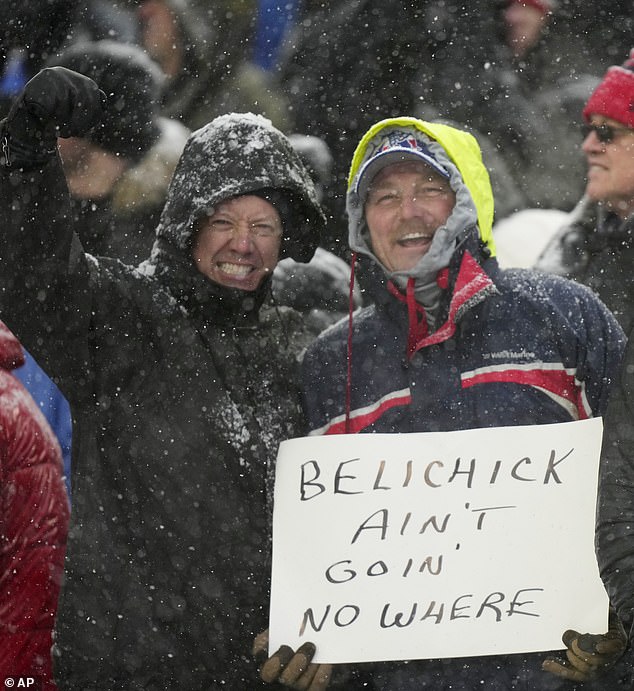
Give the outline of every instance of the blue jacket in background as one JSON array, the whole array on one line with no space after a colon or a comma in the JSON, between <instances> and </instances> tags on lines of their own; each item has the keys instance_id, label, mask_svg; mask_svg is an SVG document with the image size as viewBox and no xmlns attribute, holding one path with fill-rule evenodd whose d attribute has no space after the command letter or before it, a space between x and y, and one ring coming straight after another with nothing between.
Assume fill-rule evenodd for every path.
<instances>
[{"instance_id":1,"label":"blue jacket in background","mask_svg":"<svg viewBox=\"0 0 634 691\"><path fill-rule=\"evenodd\" d=\"M56 435L61 447L64 465L64 473L66 485L69 495L71 489L70 478L72 428L72 422L69 405L65 398L54 383L41 368L30 354L23 348L25 356L25 364L13 372L18 377L34 399Z\"/></svg>"}]
</instances>

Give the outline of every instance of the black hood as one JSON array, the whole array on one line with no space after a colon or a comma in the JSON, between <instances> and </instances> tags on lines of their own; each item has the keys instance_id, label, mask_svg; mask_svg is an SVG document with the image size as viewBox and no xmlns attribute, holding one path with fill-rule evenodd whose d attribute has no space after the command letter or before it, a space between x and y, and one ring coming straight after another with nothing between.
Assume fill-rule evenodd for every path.
<instances>
[{"instance_id":1,"label":"black hood","mask_svg":"<svg viewBox=\"0 0 634 691\"><path fill-rule=\"evenodd\" d=\"M261 290L254 293L226 289L211 282L196 270L191 256L192 236L198 220L211 212L215 205L230 198L266 189L279 191L287 201L284 217L284 231L279 259L289 257L301 262L308 262L313 256L325 224L325 217L318 203L311 177L286 137L266 119L259 115L234 113L221 116L193 133L189 138L171 181L157 230L157 236L150 259L140 267L143 272L154 275L169 285L176 297L185 296L196 303L208 303L222 296L227 305L236 301L261 304Z\"/></svg>"}]
</instances>

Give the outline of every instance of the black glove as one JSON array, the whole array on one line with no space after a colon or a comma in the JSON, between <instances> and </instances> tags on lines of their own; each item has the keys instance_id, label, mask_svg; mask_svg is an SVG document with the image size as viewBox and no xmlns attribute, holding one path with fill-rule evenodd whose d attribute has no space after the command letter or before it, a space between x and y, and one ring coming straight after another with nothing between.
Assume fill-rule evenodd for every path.
<instances>
[{"instance_id":1,"label":"black glove","mask_svg":"<svg viewBox=\"0 0 634 691\"><path fill-rule=\"evenodd\" d=\"M32 169L43 165L56 154L56 141L58 136L67 137L84 135L100 122L106 97L95 82L86 76L62 67L50 67L42 70L27 83L19 97L15 100L5 120L0 123L0 141L2 149L1 163L5 166L26 169Z\"/></svg>"},{"instance_id":2,"label":"black glove","mask_svg":"<svg viewBox=\"0 0 634 691\"><path fill-rule=\"evenodd\" d=\"M625 651L627 644L627 635L615 612L611 609L609 620L609 631L604 634L582 634L573 630L567 630L563 635L562 640L566 647L566 661L551 659L545 660L542 666L545 670L555 675L572 681L583 682L592 679L600 674L615 663Z\"/></svg>"}]
</instances>

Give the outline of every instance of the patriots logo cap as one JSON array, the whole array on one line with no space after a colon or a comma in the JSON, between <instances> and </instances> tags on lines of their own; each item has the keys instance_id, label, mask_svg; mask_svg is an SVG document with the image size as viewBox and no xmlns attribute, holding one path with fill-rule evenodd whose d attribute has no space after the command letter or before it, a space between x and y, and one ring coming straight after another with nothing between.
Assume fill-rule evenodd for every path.
<instances>
[{"instance_id":1,"label":"patriots logo cap","mask_svg":"<svg viewBox=\"0 0 634 691\"><path fill-rule=\"evenodd\" d=\"M375 176L384 168L395 163L410 161L421 161L431 168L434 172L448 180L450 175L446 168L440 164L423 139L420 132L413 129L394 129L381 133L368 145L368 155L357 176L355 190L363 202L366 198L369 187Z\"/></svg>"}]
</instances>

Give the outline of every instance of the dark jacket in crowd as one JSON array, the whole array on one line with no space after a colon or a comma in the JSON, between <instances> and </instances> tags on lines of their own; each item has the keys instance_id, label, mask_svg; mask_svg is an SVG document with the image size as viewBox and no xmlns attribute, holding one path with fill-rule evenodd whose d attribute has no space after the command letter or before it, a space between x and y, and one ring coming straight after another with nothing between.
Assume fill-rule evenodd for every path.
<instances>
[{"instance_id":1,"label":"dark jacket in crowd","mask_svg":"<svg viewBox=\"0 0 634 691\"><path fill-rule=\"evenodd\" d=\"M634 264L634 215L624 220L609 212L599 205L584 198L577 205L571 222L559 231L543 251L537 263L537 268L571 278L590 287L612 311L627 335L634 324L634 278L631 268Z\"/></svg>"},{"instance_id":2,"label":"dark jacket in crowd","mask_svg":"<svg viewBox=\"0 0 634 691\"><path fill-rule=\"evenodd\" d=\"M629 645L622 659L618 661L613 673L620 685L604 686L607 691L618 688L630 689L634 687L634 653L632 646L634 635L634 548L632 544L634 525L634 427L632 423L634 419L634 333L630 333L620 375L613 390L605 418L597 513L596 548L601 576L608 592L610 599L629 638Z\"/></svg>"},{"instance_id":3,"label":"dark jacket in crowd","mask_svg":"<svg viewBox=\"0 0 634 691\"><path fill-rule=\"evenodd\" d=\"M2 303L6 320L56 381L71 404L75 420L73 467L73 510L57 633L56 677L66 691L255 689L260 683L250 652L254 636L267 627L269 560L269 495L267 491L279 442L301 431L301 417L295 389L296 358L305 341L301 321L293 310L261 308L268 285L254 292L231 290L213 283L195 269L189 250L196 221L223 199L265 188L283 188L293 197L295 213L285 226L281 255L307 261L314 251L323 222L310 179L286 139L264 119L253 115L223 116L192 134L173 177L150 259L137 268L85 254L68 221L67 194L58 158L30 173L2 170L0 205L5 220L0 247L3 280Z\"/></svg>"}]
</instances>

